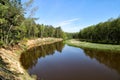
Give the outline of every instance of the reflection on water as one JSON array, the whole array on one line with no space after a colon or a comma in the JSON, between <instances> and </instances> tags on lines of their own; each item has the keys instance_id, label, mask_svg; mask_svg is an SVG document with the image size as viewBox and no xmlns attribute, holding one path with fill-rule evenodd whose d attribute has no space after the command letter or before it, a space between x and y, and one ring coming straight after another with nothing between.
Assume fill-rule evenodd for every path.
<instances>
[{"instance_id":1,"label":"reflection on water","mask_svg":"<svg viewBox=\"0 0 120 80\"><path fill-rule=\"evenodd\" d=\"M96 60L110 68L116 70L120 75L120 52L115 53L111 52L98 51L96 50L84 49L86 55L90 57L92 59L96 59Z\"/></svg>"},{"instance_id":2,"label":"reflection on water","mask_svg":"<svg viewBox=\"0 0 120 80\"><path fill-rule=\"evenodd\" d=\"M23 53L22 54L20 59L22 66L26 69L31 68L33 65L34 67L37 62L39 58L44 57L48 55L53 55L55 51L56 50L60 52L62 51L62 49L64 46L63 42L56 42L56 43L45 45L33 48L30 49Z\"/></svg>"},{"instance_id":3,"label":"reflection on water","mask_svg":"<svg viewBox=\"0 0 120 80\"><path fill-rule=\"evenodd\" d=\"M31 49L23 53L22 54L20 59L21 63L25 69L27 69L30 75L34 74L37 75L38 80L120 80L120 53L111 53L103 52L92 50L84 49L73 47L67 45L63 46L65 45L61 42L59 42L57 43L52 44L36 47Z\"/></svg>"}]
</instances>

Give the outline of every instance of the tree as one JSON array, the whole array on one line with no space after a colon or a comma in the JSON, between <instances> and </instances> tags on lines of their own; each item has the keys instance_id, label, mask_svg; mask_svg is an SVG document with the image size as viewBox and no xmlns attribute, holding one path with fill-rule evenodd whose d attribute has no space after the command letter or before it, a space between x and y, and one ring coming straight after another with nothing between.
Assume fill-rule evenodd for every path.
<instances>
[{"instance_id":1,"label":"tree","mask_svg":"<svg viewBox=\"0 0 120 80\"><path fill-rule=\"evenodd\" d=\"M1 13L0 18L0 44L1 46L6 45L14 45L18 43L20 43L18 42L24 38L29 38L42 37L40 38L45 37L52 37L63 38L63 34L65 37L65 35L60 27L56 28L55 28L51 25L36 24L35 20L37 19L35 18L33 18L34 13L37 9L37 7L31 9L30 5L31 6L33 2L33 0L29 0L29 1L24 4L26 5L19 4L22 2L19 0L0 0L0 15ZM31 11L30 12L30 13L26 18L24 15L27 10Z\"/></svg>"},{"instance_id":2,"label":"tree","mask_svg":"<svg viewBox=\"0 0 120 80\"><path fill-rule=\"evenodd\" d=\"M57 27L56 29L55 27L55 32L54 37L61 38L62 38L62 31L61 27Z\"/></svg>"},{"instance_id":3,"label":"tree","mask_svg":"<svg viewBox=\"0 0 120 80\"><path fill-rule=\"evenodd\" d=\"M83 39L81 40L85 39L83 40L93 42L102 43L106 43L115 44L119 44L120 42L120 33L119 35L120 31L120 18L119 17L116 19L109 19L108 21L104 22L91 26L90 26L86 28L85 28L79 32L79 36L80 40Z\"/></svg>"}]
</instances>

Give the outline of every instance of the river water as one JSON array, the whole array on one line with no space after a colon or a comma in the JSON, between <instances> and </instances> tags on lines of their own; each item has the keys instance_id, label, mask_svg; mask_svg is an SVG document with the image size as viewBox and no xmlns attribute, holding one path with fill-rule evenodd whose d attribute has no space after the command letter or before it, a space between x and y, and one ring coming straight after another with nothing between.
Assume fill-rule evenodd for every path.
<instances>
[{"instance_id":1,"label":"river water","mask_svg":"<svg viewBox=\"0 0 120 80\"><path fill-rule=\"evenodd\" d=\"M57 43L41 46L30 49L23 53L22 54L20 60L23 67L27 70L30 75L35 75L37 76L37 80L120 80L120 53L116 53L97 51L93 50L83 49L66 45L61 42L57 42Z\"/></svg>"}]
</instances>

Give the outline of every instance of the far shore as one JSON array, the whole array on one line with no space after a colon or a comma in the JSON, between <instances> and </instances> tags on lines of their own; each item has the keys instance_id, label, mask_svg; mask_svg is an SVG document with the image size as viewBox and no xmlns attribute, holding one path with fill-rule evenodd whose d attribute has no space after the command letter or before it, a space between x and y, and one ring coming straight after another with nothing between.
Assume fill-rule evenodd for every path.
<instances>
[{"instance_id":1,"label":"far shore","mask_svg":"<svg viewBox=\"0 0 120 80\"><path fill-rule=\"evenodd\" d=\"M92 43L88 42L84 42L74 39L69 40L65 41L65 43L72 46L76 46L77 47L90 49L104 51L115 52L119 52L120 54L120 45L104 44Z\"/></svg>"}]
</instances>

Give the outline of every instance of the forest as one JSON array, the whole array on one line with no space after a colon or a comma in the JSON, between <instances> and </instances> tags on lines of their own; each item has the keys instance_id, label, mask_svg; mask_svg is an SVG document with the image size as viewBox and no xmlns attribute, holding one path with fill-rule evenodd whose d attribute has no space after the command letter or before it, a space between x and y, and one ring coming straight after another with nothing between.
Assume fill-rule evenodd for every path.
<instances>
[{"instance_id":1,"label":"forest","mask_svg":"<svg viewBox=\"0 0 120 80\"><path fill-rule=\"evenodd\" d=\"M0 0L0 46L13 45L17 44L21 41L19 40L28 39L35 38L50 37L61 38L65 38L65 34L62 30L60 26L56 27L51 26L53 25L36 24L35 20L37 19L30 16L29 17L25 17L25 11L30 5L32 0L31 0L24 5L25 7L25 9L24 9L22 4L21 4L20 0ZM34 11L34 10L35 9L31 10ZM31 13L30 15L32 15Z\"/></svg>"},{"instance_id":2,"label":"forest","mask_svg":"<svg viewBox=\"0 0 120 80\"><path fill-rule=\"evenodd\" d=\"M98 24L87 27L81 30L80 31L78 35L80 40L83 41L93 42L98 43L113 44L120 44L120 17L119 17L115 19L110 19L107 21L99 23Z\"/></svg>"},{"instance_id":3,"label":"forest","mask_svg":"<svg viewBox=\"0 0 120 80\"><path fill-rule=\"evenodd\" d=\"M26 9L29 8L30 5L32 0L31 0L25 4L23 6L20 1L21 0L0 0L0 35L0 46L5 46L18 44L21 40L28 39L36 38L51 37L67 39L78 38L82 41L85 41L98 43L115 44L120 44L120 17L119 17L116 19L110 19L107 21L99 23L95 25L92 25L83 29L76 33L68 33L63 31L60 26L56 27L51 25L39 24L36 23L36 18L31 17L32 14L31 13L29 17L25 17ZM33 11L31 12L34 12L34 8Z\"/></svg>"}]
</instances>

